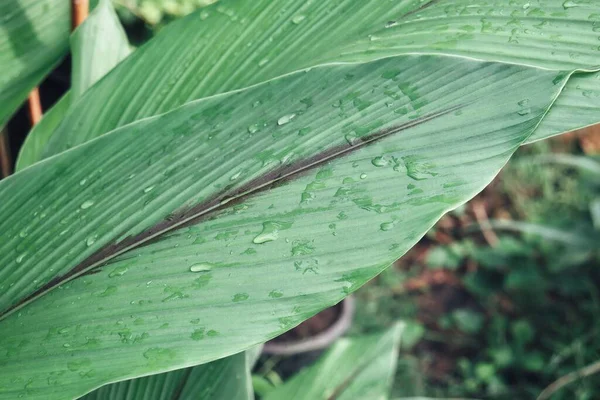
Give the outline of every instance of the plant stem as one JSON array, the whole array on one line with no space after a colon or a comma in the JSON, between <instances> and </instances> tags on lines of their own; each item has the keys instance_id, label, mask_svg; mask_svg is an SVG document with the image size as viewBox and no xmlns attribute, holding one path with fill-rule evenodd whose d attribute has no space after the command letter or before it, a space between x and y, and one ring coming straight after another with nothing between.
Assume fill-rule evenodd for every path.
<instances>
[{"instance_id":1,"label":"plant stem","mask_svg":"<svg viewBox=\"0 0 600 400\"><path fill-rule=\"evenodd\" d=\"M8 136L3 129L0 133L0 172L2 179L8 176L12 173L10 152L8 142Z\"/></svg>"},{"instance_id":2,"label":"plant stem","mask_svg":"<svg viewBox=\"0 0 600 400\"><path fill-rule=\"evenodd\" d=\"M83 22L87 17L89 13L89 0L72 0L72 26L73 30Z\"/></svg>"},{"instance_id":3,"label":"plant stem","mask_svg":"<svg viewBox=\"0 0 600 400\"><path fill-rule=\"evenodd\" d=\"M42 115L42 108L40 99L39 88L35 87L30 93L28 99L28 108L30 120L32 126L36 125L41 119Z\"/></svg>"},{"instance_id":4,"label":"plant stem","mask_svg":"<svg viewBox=\"0 0 600 400\"><path fill-rule=\"evenodd\" d=\"M546 400L550 398L554 393L561 389L565 386L574 382L580 379L600 372L600 360L587 366L563 376L555 381L544 389L537 398L537 400Z\"/></svg>"}]
</instances>

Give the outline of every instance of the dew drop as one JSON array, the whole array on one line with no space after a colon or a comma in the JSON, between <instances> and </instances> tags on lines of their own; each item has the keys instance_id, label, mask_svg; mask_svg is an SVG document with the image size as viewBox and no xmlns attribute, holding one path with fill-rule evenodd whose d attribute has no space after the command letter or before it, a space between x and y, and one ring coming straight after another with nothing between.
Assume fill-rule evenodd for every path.
<instances>
[{"instance_id":1,"label":"dew drop","mask_svg":"<svg viewBox=\"0 0 600 400\"><path fill-rule=\"evenodd\" d=\"M247 300L249 298L249 294L247 293L238 293L234 295L232 299L233 302L239 302Z\"/></svg>"},{"instance_id":2,"label":"dew drop","mask_svg":"<svg viewBox=\"0 0 600 400\"><path fill-rule=\"evenodd\" d=\"M260 60L258 64L259 67L261 67L265 65L269 62L269 60L265 58L265 59Z\"/></svg>"},{"instance_id":3,"label":"dew drop","mask_svg":"<svg viewBox=\"0 0 600 400\"><path fill-rule=\"evenodd\" d=\"M385 157L380 156L372 159L372 164L377 167L383 167L387 165L388 165L388 161L383 158Z\"/></svg>"},{"instance_id":4,"label":"dew drop","mask_svg":"<svg viewBox=\"0 0 600 400\"><path fill-rule=\"evenodd\" d=\"M24 253L22 254L18 256L17 255L16 262L17 264L21 263L26 255L26 253Z\"/></svg>"},{"instance_id":5,"label":"dew drop","mask_svg":"<svg viewBox=\"0 0 600 400\"><path fill-rule=\"evenodd\" d=\"M90 236L90 237L86 239L86 244L88 247L93 245L95 242L97 238L97 235L93 235L95 236Z\"/></svg>"},{"instance_id":6,"label":"dew drop","mask_svg":"<svg viewBox=\"0 0 600 400\"><path fill-rule=\"evenodd\" d=\"M353 134L347 134L346 136L345 134L345 139L350 146L353 146L356 142L357 137Z\"/></svg>"},{"instance_id":7,"label":"dew drop","mask_svg":"<svg viewBox=\"0 0 600 400\"><path fill-rule=\"evenodd\" d=\"M94 201L90 200L86 200L88 201L83 202L80 207L81 209L85 209L89 208L94 205Z\"/></svg>"},{"instance_id":8,"label":"dew drop","mask_svg":"<svg viewBox=\"0 0 600 400\"><path fill-rule=\"evenodd\" d=\"M28 232L25 230L24 230L20 232L19 235L22 238L24 238L28 236Z\"/></svg>"},{"instance_id":9,"label":"dew drop","mask_svg":"<svg viewBox=\"0 0 600 400\"><path fill-rule=\"evenodd\" d=\"M190 271L193 272L197 273L200 272L208 272L212 270L213 266L212 264L206 263L197 263L199 264L194 264L189 267Z\"/></svg>"},{"instance_id":10,"label":"dew drop","mask_svg":"<svg viewBox=\"0 0 600 400\"><path fill-rule=\"evenodd\" d=\"M84 186L86 184L87 180L88 179L83 179L78 183L82 186Z\"/></svg>"},{"instance_id":11,"label":"dew drop","mask_svg":"<svg viewBox=\"0 0 600 400\"><path fill-rule=\"evenodd\" d=\"M367 174L364 173L360 175L360 179L366 179L367 178Z\"/></svg>"},{"instance_id":12,"label":"dew drop","mask_svg":"<svg viewBox=\"0 0 600 400\"><path fill-rule=\"evenodd\" d=\"M267 221L263 223L263 228L262 232L253 239L253 243L257 244L261 244L277 240L279 236L279 231L291 227L291 223Z\"/></svg>"},{"instance_id":13,"label":"dew drop","mask_svg":"<svg viewBox=\"0 0 600 400\"><path fill-rule=\"evenodd\" d=\"M253 134L259 131L259 127L258 124L253 124L248 127L248 132L251 134Z\"/></svg>"},{"instance_id":14,"label":"dew drop","mask_svg":"<svg viewBox=\"0 0 600 400\"><path fill-rule=\"evenodd\" d=\"M282 116L282 117L278 119L277 123L279 126L287 124L295 118L296 114L287 114L289 115Z\"/></svg>"},{"instance_id":15,"label":"dew drop","mask_svg":"<svg viewBox=\"0 0 600 400\"><path fill-rule=\"evenodd\" d=\"M120 266L116 268L110 273L109 274L109 278L111 278L124 275L128 270L128 267L126 266Z\"/></svg>"},{"instance_id":16,"label":"dew drop","mask_svg":"<svg viewBox=\"0 0 600 400\"><path fill-rule=\"evenodd\" d=\"M398 25L397 21L389 21L385 24L385 28L390 28L395 26Z\"/></svg>"},{"instance_id":17,"label":"dew drop","mask_svg":"<svg viewBox=\"0 0 600 400\"><path fill-rule=\"evenodd\" d=\"M146 187L144 190L144 193L148 193L154 189L154 186L148 186L150 187Z\"/></svg>"},{"instance_id":18,"label":"dew drop","mask_svg":"<svg viewBox=\"0 0 600 400\"><path fill-rule=\"evenodd\" d=\"M386 222L381 224L380 227L381 231L388 231L394 228L394 227L396 223L397 222L394 221L390 222Z\"/></svg>"},{"instance_id":19,"label":"dew drop","mask_svg":"<svg viewBox=\"0 0 600 400\"><path fill-rule=\"evenodd\" d=\"M526 109L519 110L518 113L519 115L523 116L527 115L531 113L531 109L529 108L524 108Z\"/></svg>"},{"instance_id":20,"label":"dew drop","mask_svg":"<svg viewBox=\"0 0 600 400\"><path fill-rule=\"evenodd\" d=\"M297 15L292 18L292 22L297 25L301 23L301 22L305 20L306 16L304 15Z\"/></svg>"},{"instance_id":21,"label":"dew drop","mask_svg":"<svg viewBox=\"0 0 600 400\"><path fill-rule=\"evenodd\" d=\"M567 9L579 6L579 4L574 1L570 0L568 0L563 3L563 8L566 9Z\"/></svg>"},{"instance_id":22,"label":"dew drop","mask_svg":"<svg viewBox=\"0 0 600 400\"><path fill-rule=\"evenodd\" d=\"M239 171L230 177L230 181L234 181L238 179L240 177L241 173L241 171Z\"/></svg>"}]
</instances>

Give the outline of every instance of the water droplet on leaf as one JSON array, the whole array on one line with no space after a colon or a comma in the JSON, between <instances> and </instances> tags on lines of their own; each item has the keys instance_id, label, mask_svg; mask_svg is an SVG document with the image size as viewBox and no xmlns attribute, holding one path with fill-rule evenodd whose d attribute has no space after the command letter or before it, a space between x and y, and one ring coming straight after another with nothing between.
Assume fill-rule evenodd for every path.
<instances>
[{"instance_id":1,"label":"water droplet on leaf","mask_svg":"<svg viewBox=\"0 0 600 400\"><path fill-rule=\"evenodd\" d=\"M199 264L194 264L190 266L190 271L193 272L208 272L212 270L213 266L212 264L206 263L197 263Z\"/></svg>"},{"instance_id":2,"label":"water droplet on leaf","mask_svg":"<svg viewBox=\"0 0 600 400\"><path fill-rule=\"evenodd\" d=\"M83 202L80 207L81 209L85 209L89 208L94 205L94 201L90 200L86 200L88 201Z\"/></svg>"},{"instance_id":3,"label":"water droplet on leaf","mask_svg":"<svg viewBox=\"0 0 600 400\"><path fill-rule=\"evenodd\" d=\"M287 114L289 115L282 116L282 117L278 119L277 123L279 126L287 124L295 118L296 114Z\"/></svg>"}]
</instances>

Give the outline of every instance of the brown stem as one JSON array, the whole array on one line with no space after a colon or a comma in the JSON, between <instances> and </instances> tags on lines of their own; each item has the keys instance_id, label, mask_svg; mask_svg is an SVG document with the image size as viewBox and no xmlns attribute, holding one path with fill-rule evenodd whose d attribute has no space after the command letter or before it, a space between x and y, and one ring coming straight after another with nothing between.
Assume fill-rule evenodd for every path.
<instances>
[{"instance_id":1,"label":"brown stem","mask_svg":"<svg viewBox=\"0 0 600 400\"><path fill-rule=\"evenodd\" d=\"M72 28L74 29L80 25L87 17L89 12L89 0L72 0Z\"/></svg>"},{"instance_id":2,"label":"brown stem","mask_svg":"<svg viewBox=\"0 0 600 400\"><path fill-rule=\"evenodd\" d=\"M9 176L12 172L12 166L9 147L8 142L8 136L3 129L0 133L0 173L2 178Z\"/></svg>"},{"instance_id":3,"label":"brown stem","mask_svg":"<svg viewBox=\"0 0 600 400\"><path fill-rule=\"evenodd\" d=\"M554 394L565 386L578 380L592 375L600 372L600 360L593 363L580 369L567 374L558 379L543 390L537 398L537 400L545 400L550 398Z\"/></svg>"},{"instance_id":4,"label":"brown stem","mask_svg":"<svg viewBox=\"0 0 600 400\"><path fill-rule=\"evenodd\" d=\"M36 125L41 119L42 115L42 108L40 99L39 88L35 87L30 93L28 99L28 108L30 120L32 126Z\"/></svg>"},{"instance_id":5,"label":"brown stem","mask_svg":"<svg viewBox=\"0 0 600 400\"><path fill-rule=\"evenodd\" d=\"M482 202L478 201L474 201L472 207L474 213L477 221L481 228L482 233L486 241L491 247L495 247L498 243L499 239L491 227L485 207Z\"/></svg>"}]
</instances>

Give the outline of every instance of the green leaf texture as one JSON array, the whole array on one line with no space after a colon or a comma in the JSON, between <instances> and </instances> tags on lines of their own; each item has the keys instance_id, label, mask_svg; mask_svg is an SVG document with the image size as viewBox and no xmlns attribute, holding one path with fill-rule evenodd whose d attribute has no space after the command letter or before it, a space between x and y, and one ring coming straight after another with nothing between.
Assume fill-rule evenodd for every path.
<instances>
[{"instance_id":1,"label":"green leaf texture","mask_svg":"<svg viewBox=\"0 0 600 400\"><path fill-rule=\"evenodd\" d=\"M469 0L410 1L352 0L309 1L281 0L223 0L171 24L91 90L66 118L44 153L49 156L131 122L165 112L192 100L245 87L304 68L326 63L344 61L361 62L398 54L426 53L447 54L565 70L598 68L599 60L600 3L581 0L575 2L530 0L493 0L475 4ZM594 110L600 106L600 90L598 74L585 74L570 83L550 112L548 125L543 121L535 140L597 122L598 117Z\"/></svg>"},{"instance_id":2,"label":"green leaf texture","mask_svg":"<svg viewBox=\"0 0 600 400\"><path fill-rule=\"evenodd\" d=\"M240 353L209 363L198 366L116 383L105 386L83 397L83 400L177 400L254 400L250 372L253 362L247 353ZM86 366L78 366L84 371Z\"/></svg>"},{"instance_id":3,"label":"green leaf texture","mask_svg":"<svg viewBox=\"0 0 600 400\"><path fill-rule=\"evenodd\" d=\"M401 56L364 64L330 65L299 72L240 91L192 102L165 114L129 125L25 169L0 183L0 303L3 310L13 310L0 321L0 398L61 398L77 396L106 383L213 361L279 335L322 309L337 302L383 270L416 243L441 215L470 199L487 184L538 125L568 79L568 73L519 66L436 56ZM85 362L90 374L69 371L68 362Z\"/></svg>"}]
</instances>

